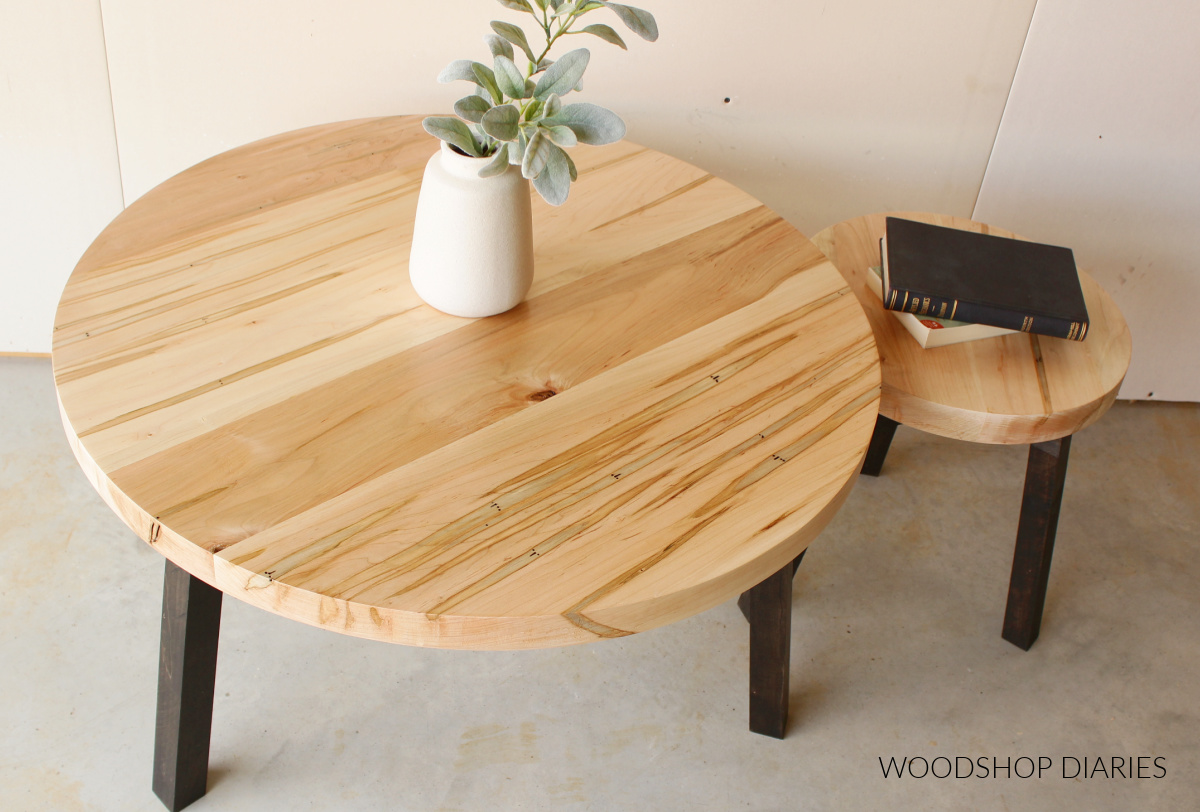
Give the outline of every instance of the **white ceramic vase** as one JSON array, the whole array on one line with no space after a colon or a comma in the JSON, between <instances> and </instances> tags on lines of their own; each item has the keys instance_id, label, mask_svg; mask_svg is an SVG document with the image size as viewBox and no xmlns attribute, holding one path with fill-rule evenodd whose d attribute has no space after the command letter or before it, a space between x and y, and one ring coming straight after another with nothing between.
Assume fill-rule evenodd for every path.
<instances>
[{"instance_id":1,"label":"white ceramic vase","mask_svg":"<svg viewBox=\"0 0 1200 812\"><path fill-rule=\"evenodd\" d=\"M529 184L517 166L511 166L501 175L481 179L477 173L492 159L463 156L442 141L440 151L433 155L426 166L418 201L409 266L411 282L420 298L436 309L455 316L483 317L505 312L521 302L532 284L534 262Z\"/></svg>"}]
</instances>

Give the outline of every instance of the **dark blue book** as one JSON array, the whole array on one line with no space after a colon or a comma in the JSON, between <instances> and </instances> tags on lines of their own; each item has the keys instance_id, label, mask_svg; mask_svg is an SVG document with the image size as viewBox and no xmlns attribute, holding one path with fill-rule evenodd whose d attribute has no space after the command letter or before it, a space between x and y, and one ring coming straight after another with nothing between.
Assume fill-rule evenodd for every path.
<instances>
[{"instance_id":1,"label":"dark blue book","mask_svg":"<svg viewBox=\"0 0 1200 812\"><path fill-rule=\"evenodd\" d=\"M1075 340L1084 340L1088 329L1088 315L1072 251L1067 248L977 233L889 217L881 247L885 307L922 316L976 323Z\"/></svg>"}]
</instances>

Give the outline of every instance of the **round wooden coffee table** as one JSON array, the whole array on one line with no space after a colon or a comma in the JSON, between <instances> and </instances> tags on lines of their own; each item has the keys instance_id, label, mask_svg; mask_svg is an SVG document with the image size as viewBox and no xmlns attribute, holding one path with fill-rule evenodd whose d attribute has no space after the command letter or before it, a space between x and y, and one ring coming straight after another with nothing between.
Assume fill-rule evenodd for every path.
<instances>
[{"instance_id":1,"label":"round wooden coffee table","mask_svg":"<svg viewBox=\"0 0 1200 812\"><path fill-rule=\"evenodd\" d=\"M69 280L56 317L54 369L64 421L77 457L101 495L140 536L167 557L155 788L173 809L204 793L221 592L294 619L342 633L411 645L487 650L555 646L628 635L679 620L737 596L751 621L751 728L782 737L786 721L791 579L794 563L847 496L862 463L879 406L880 367L871 328L841 275L806 238L752 198L688 164L630 143L576 150L580 176L567 205L553 210L534 197L537 273L528 301L506 314L476 321L447 316L419 302L405 268L421 170L437 146L414 118L383 118L323 126L277 136L215 157L163 183L120 215L92 245Z\"/></svg>"},{"instance_id":2,"label":"round wooden coffee table","mask_svg":"<svg viewBox=\"0 0 1200 812\"><path fill-rule=\"evenodd\" d=\"M880 353L883 379L880 415L863 473L878 475L898 423L946 437L995 444L1030 444L1030 454L1003 636L1026 651L1038 637L1067 463L1071 435L1099 419L1114 401L1131 359L1131 336L1125 321L1111 297L1084 271L1079 274L1091 323L1085 340L1081 342L1022 333L928 349L922 348L867 286L866 276L880 261L879 240L885 229L885 217L892 216L1013 238L1013 233L966 219L925 213L889 213L854 218L822 230L812 240L842 273L858 297L871 324Z\"/></svg>"}]
</instances>

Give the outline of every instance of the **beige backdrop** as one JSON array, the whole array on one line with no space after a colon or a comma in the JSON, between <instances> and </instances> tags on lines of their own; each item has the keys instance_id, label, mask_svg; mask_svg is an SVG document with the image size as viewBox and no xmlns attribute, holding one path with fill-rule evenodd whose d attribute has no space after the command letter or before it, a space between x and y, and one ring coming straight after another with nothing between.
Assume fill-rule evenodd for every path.
<instances>
[{"instance_id":1,"label":"beige backdrop","mask_svg":"<svg viewBox=\"0 0 1200 812\"><path fill-rule=\"evenodd\" d=\"M1047 241L1068 244L1116 297L1134 329L1135 359L1122 396L1200 401L1199 328L1183 317L1200 284L1190 261L1199 221L1200 138L1199 49L1200 6L1158 0L1134 5L1114 0L841 0L764 0L753 4L707 0L640 0L659 20L662 36L653 46L631 36L629 53L595 40L585 97L623 114L633 140L679 155L736 183L781 212L806 233L858 213L903 208L973 215ZM11 90L4 103L0 198L5 222L0 269L0 351L46 351L55 300L75 258L116 210L168 176L216 152L277 131L342 118L446 109L459 94L433 79L450 59L486 55L481 39L491 18L518 19L492 0L210 0L204 4L150 0L2 0L3 65Z\"/></svg>"}]
</instances>

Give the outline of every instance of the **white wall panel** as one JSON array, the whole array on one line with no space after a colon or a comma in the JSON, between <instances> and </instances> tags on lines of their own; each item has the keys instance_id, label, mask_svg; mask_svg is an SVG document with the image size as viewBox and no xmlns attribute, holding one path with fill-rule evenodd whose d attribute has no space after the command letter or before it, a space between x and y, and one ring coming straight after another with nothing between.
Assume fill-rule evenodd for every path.
<instances>
[{"instance_id":1,"label":"white wall panel","mask_svg":"<svg viewBox=\"0 0 1200 812\"><path fill-rule=\"evenodd\" d=\"M709 0L640 0L658 17L663 37L651 46L631 36L629 53L592 39L593 64L585 81L586 96L625 115L632 138L687 158L745 187L810 233L843 217L889 207L923 208L967 215L973 205L1035 1L879 0L767 0L751 4ZM481 39L490 18L520 19L491 0L295 0L286 4L229 0L187 3L152 0L103 0L124 179L130 200L186 166L234 145L281 130L338 118L446 109L459 94L433 80L450 59L486 55Z\"/></svg>"},{"instance_id":2,"label":"white wall panel","mask_svg":"<svg viewBox=\"0 0 1200 812\"><path fill-rule=\"evenodd\" d=\"M78 259L99 230L121 210L122 201L106 68L99 0L4 0L0 5L0 345L0 352L49 352L53 315L62 287Z\"/></svg>"},{"instance_id":3,"label":"white wall panel","mask_svg":"<svg viewBox=\"0 0 1200 812\"><path fill-rule=\"evenodd\" d=\"M286 3L257 0L207 0L201 3L148 0L103 0L114 103L127 198L130 202L164 179L215 153L274 133L323 122L368 116L437 110L449 106L457 96L436 82L436 75L453 58L487 53L481 40L491 14L505 10L492 0L457 0L433 3L426 0L290 0Z\"/></svg>"},{"instance_id":4,"label":"white wall panel","mask_svg":"<svg viewBox=\"0 0 1200 812\"><path fill-rule=\"evenodd\" d=\"M731 3L660 3L672 11L654 62L646 66L645 77L630 76L629 86L644 77L646 89L625 103L640 140L693 161L748 190L809 234L848 217L888 209L919 209L969 215L986 164L1035 3L1031 0L971 2L864 0Z\"/></svg>"},{"instance_id":5,"label":"white wall panel","mask_svg":"<svg viewBox=\"0 0 1200 812\"><path fill-rule=\"evenodd\" d=\"M1172 0L1148 0L1135 4L1114 0L1040 0L974 216L1040 240L1073 246L1079 265L1089 270L1112 293L1131 326L1135 354L1121 397L1200 401L1200 270L1197 266L1197 247L1200 243L1200 5Z\"/></svg>"}]
</instances>

